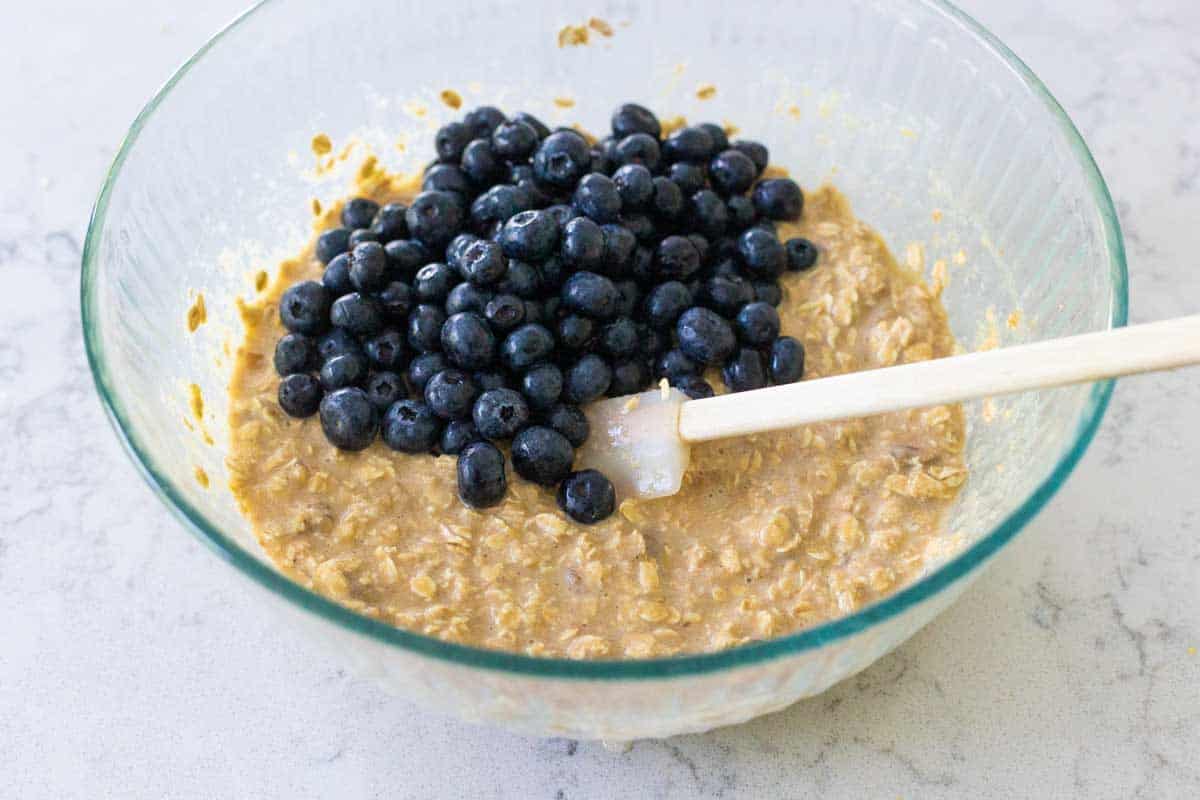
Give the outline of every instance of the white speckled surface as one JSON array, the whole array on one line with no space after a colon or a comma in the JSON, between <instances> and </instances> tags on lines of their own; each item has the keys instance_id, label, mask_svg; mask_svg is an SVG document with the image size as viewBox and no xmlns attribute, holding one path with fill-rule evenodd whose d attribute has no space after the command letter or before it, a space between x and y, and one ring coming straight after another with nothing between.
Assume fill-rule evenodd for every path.
<instances>
[{"instance_id":1,"label":"white speckled surface","mask_svg":"<svg viewBox=\"0 0 1200 800\"><path fill-rule=\"evenodd\" d=\"M1200 570L1200 372L1122 381L1098 439L1065 489L956 607L890 657L823 696L740 727L662 742L640 743L621 756L591 744L528 740L420 712L347 675L321 651L261 613L235 573L186 534L144 485L108 430L84 363L77 319L79 249L92 201L126 126L157 85L242 5L242 0L183 5L124 0L93 4L72 0L50 10L28 2L6 11L0 128L0 510L0 796L21 798L330 796L582 798L587 797L1179 797L1200 795ZM1200 311L1200 5L1186 1L1065 0L1048 12L1038 0L971 0L962 4L1026 59L1071 113L1093 149L1117 201L1129 247L1134 322Z\"/></svg>"}]
</instances>

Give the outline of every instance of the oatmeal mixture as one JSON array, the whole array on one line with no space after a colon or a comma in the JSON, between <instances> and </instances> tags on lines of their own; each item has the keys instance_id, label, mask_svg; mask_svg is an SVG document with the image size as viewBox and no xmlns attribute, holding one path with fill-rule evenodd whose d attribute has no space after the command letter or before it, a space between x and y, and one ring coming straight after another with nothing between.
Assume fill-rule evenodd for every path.
<instances>
[{"instance_id":1,"label":"oatmeal mixture","mask_svg":"<svg viewBox=\"0 0 1200 800\"><path fill-rule=\"evenodd\" d=\"M291 419L278 407L271 353L283 331L276 309L281 292L294 281L322 276L311 246L286 263L259 299L242 307L246 330L231 385L231 487L268 555L294 580L364 614L426 635L477 646L576 659L637 658L716 650L784 634L845 614L890 593L919 574L926 559L953 547L941 521L967 475L961 456L965 432L961 407L943 406L695 446L682 490L672 498L623 502L614 516L592 527L575 524L557 509L552 491L512 477L507 498L497 507L476 512L457 500L454 458L395 453L378 440L362 453L341 452L325 441L318 418ZM783 275L782 332L800 339L807 351L806 379L951 355L954 344L940 300L918 278L899 269L878 235L854 218L845 197L829 186L808 193L801 223L779 225L780 238L805 235L822 251L819 269ZM384 202L411 197L417 187L368 168L360 176L364 194ZM336 207L317 222L336 219Z\"/></svg>"}]
</instances>

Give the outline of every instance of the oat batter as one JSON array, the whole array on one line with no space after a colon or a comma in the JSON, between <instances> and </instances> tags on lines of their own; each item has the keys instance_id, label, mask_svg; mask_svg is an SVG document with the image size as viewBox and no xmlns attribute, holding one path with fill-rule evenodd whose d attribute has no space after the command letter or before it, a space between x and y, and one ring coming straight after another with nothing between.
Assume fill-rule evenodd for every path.
<instances>
[{"instance_id":1,"label":"oat batter","mask_svg":"<svg viewBox=\"0 0 1200 800\"><path fill-rule=\"evenodd\" d=\"M231 384L231 487L268 555L291 578L359 612L417 632L470 645L576 659L637 658L722 649L787 633L848 613L886 595L919 574L927 558L954 546L941 521L967 475L961 456L965 432L961 407L943 406L695 446L682 490L675 497L621 504L618 513L596 526L578 526L558 511L551 491L512 477L507 499L484 513L467 508L456 498L454 458L398 454L378 440L362 453L342 452L327 444L317 418L292 419L279 410L270 353L283 331L277 312L278 297L291 282L322 275L311 246L284 264L266 292L242 310L247 329ZM919 279L899 269L878 235L853 217L846 199L831 186L808 193L801 223L779 225L780 239L802 234L820 246L821 262L813 271L783 275L782 332L800 339L807 350L807 379L951 355L954 344L941 303ZM410 197L416 186L380 173L369 163L360 176L361 194L385 202Z\"/></svg>"}]
</instances>

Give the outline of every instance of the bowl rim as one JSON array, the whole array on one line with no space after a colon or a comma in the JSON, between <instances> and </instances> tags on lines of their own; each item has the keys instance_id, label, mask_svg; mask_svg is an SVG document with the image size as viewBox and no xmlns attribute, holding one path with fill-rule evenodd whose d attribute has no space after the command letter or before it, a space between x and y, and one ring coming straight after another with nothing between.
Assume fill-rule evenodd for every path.
<instances>
[{"instance_id":1,"label":"bowl rim","mask_svg":"<svg viewBox=\"0 0 1200 800\"><path fill-rule=\"evenodd\" d=\"M925 576L889 596L854 613L791 634L718 652L639 660L585 661L538 657L462 645L411 632L359 614L292 581L226 535L191 504L149 456L129 422L110 375L95 321L95 265L113 187L145 124L175 85L224 37L274 0L259 0L215 34L175 71L134 119L105 178L92 211L82 254L81 315L87 360L105 412L125 450L159 499L204 543L256 584L328 622L386 645L461 666L532 677L596 680L648 680L705 674L764 663L777 658L825 646L859 634L919 604L982 567L1036 515L1063 484L1095 436L1114 389L1113 379L1094 383L1077 425L1074 439L1047 476L1021 504L986 535ZM947 0L913 0L965 30L1011 68L1025 88L1041 100L1071 150L1088 183L1100 214L1111 258L1109 268L1113 294L1109 317L1110 328L1128 323L1128 278L1123 238L1113 201L1095 160L1067 113L1031 69L992 33Z\"/></svg>"}]
</instances>

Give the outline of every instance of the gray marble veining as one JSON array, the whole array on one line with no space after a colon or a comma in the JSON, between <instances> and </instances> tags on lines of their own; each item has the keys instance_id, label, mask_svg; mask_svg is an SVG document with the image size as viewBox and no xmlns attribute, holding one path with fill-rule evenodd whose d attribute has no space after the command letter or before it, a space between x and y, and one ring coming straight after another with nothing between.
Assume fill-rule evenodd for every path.
<instances>
[{"instance_id":1,"label":"gray marble veining","mask_svg":"<svg viewBox=\"0 0 1200 800\"><path fill-rule=\"evenodd\" d=\"M1065 489L961 602L896 653L818 698L736 728L637 746L621 755L587 743L529 740L424 713L341 670L330 658L262 613L238 576L183 532L123 456L96 402L81 348L77 300L80 247L90 205L127 123L172 68L240 7L242 0L180 6L130 0L94 4L73 0L51 10L29 2L9 11L0 93L10 105L0 124L0 372L0 764L5 765L0 795L25 798L283 796L592 798L597 797L1195 797L1200 788L1200 496L1195 489L1200 460L1200 379L1195 371L1122 381L1097 441ZM1105 1L972 0L962 4L1018 52L1056 93L1088 139L1117 201L1129 248L1135 322L1200 311L1200 6L1185 0L1132 3Z\"/></svg>"}]
</instances>

